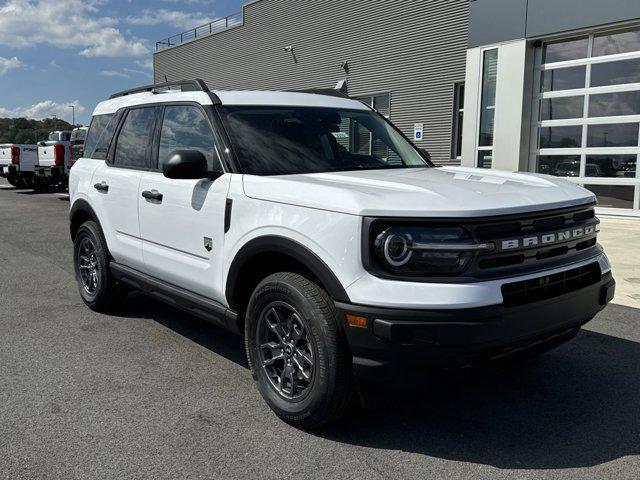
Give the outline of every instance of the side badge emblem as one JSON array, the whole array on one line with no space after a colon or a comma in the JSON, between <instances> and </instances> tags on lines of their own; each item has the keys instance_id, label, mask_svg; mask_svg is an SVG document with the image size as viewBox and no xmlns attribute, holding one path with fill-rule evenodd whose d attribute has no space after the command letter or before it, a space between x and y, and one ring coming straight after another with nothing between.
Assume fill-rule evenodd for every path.
<instances>
[{"instance_id":1,"label":"side badge emblem","mask_svg":"<svg viewBox=\"0 0 640 480\"><path fill-rule=\"evenodd\" d=\"M204 248L209 252L211 252L213 248L213 244L212 239L208 237L204 237Z\"/></svg>"}]
</instances>

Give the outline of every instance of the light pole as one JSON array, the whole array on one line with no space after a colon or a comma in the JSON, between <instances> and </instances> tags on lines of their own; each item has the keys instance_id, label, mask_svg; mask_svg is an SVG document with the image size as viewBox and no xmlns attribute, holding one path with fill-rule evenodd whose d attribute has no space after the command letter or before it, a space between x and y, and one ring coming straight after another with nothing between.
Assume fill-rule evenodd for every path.
<instances>
[{"instance_id":1,"label":"light pole","mask_svg":"<svg viewBox=\"0 0 640 480\"><path fill-rule=\"evenodd\" d=\"M74 128L75 126L75 107L76 106L72 105L67 106L72 109L72 118L73 116L72 124Z\"/></svg>"}]
</instances>

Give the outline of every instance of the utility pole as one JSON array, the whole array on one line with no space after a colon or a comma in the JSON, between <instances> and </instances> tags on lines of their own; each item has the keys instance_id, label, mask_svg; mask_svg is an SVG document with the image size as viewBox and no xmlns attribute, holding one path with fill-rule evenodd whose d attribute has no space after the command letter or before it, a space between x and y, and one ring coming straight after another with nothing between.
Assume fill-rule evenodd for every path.
<instances>
[{"instance_id":1,"label":"utility pole","mask_svg":"<svg viewBox=\"0 0 640 480\"><path fill-rule=\"evenodd\" d=\"M73 116L72 124L75 129L75 107L76 106L72 105L67 106L72 109L72 118Z\"/></svg>"}]
</instances>

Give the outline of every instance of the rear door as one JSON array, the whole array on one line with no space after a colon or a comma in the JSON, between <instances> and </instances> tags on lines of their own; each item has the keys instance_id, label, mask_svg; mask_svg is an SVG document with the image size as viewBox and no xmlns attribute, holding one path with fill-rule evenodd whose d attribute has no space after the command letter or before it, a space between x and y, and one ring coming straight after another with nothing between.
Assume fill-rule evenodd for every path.
<instances>
[{"instance_id":1,"label":"rear door","mask_svg":"<svg viewBox=\"0 0 640 480\"><path fill-rule=\"evenodd\" d=\"M197 150L205 154L211 171L221 171L222 167L212 129L212 119L202 107L192 104L172 104L164 107L154 157L154 169L143 173L138 196L141 234L146 271L149 275L215 300L223 301L220 285L222 281L221 256L224 237L224 221L226 201L231 174L226 174L214 181L205 179L195 180L184 180L168 179L161 173L163 165L175 150ZM144 192L153 192L157 198L153 199L143 197Z\"/></svg>"},{"instance_id":2,"label":"rear door","mask_svg":"<svg viewBox=\"0 0 640 480\"><path fill-rule=\"evenodd\" d=\"M142 244L140 236L138 209L138 193L143 172L149 169L152 149L152 141L159 109L153 106L134 108L124 111L114 140L111 145L107 158L93 173L92 204L99 209L97 213L103 228L110 252L116 262L143 271Z\"/></svg>"}]
</instances>

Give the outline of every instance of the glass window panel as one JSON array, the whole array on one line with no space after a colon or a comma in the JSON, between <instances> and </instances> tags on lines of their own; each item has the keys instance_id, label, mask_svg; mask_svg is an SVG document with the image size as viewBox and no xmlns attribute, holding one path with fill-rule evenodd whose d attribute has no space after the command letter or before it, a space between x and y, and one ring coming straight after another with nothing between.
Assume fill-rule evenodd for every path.
<instances>
[{"instance_id":1,"label":"glass window panel","mask_svg":"<svg viewBox=\"0 0 640 480\"><path fill-rule=\"evenodd\" d=\"M584 88L586 84L586 66L581 66L577 67L565 68L550 70L546 70L541 73L542 77L541 86L542 92L566 90Z\"/></svg>"},{"instance_id":2,"label":"glass window panel","mask_svg":"<svg viewBox=\"0 0 640 480\"><path fill-rule=\"evenodd\" d=\"M477 168L492 168L493 152L490 150L479 150L478 153L478 159Z\"/></svg>"},{"instance_id":3,"label":"glass window panel","mask_svg":"<svg viewBox=\"0 0 640 480\"><path fill-rule=\"evenodd\" d=\"M161 171L163 166L169 159L172 152L178 150L199 150L207 160L209 171L219 169L219 161L214 162L214 143L213 134L209 123L204 114L199 108L192 106L167 106L165 110L161 132L159 150L158 167Z\"/></svg>"},{"instance_id":4,"label":"glass window panel","mask_svg":"<svg viewBox=\"0 0 640 480\"><path fill-rule=\"evenodd\" d=\"M636 172L637 155L591 155L586 157L586 165L585 176L594 177L636 178Z\"/></svg>"},{"instance_id":5,"label":"glass window panel","mask_svg":"<svg viewBox=\"0 0 640 480\"><path fill-rule=\"evenodd\" d=\"M373 97L373 105L376 110L382 115L386 117L390 117L390 96L387 94L381 95Z\"/></svg>"},{"instance_id":6,"label":"glass window panel","mask_svg":"<svg viewBox=\"0 0 640 480\"><path fill-rule=\"evenodd\" d=\"M114 160L114 165L119 166L138 168L149 168L148 156L149 146L151 143L151 135L155 124L156 116L156 107L135 108L129 112L121 129L117 141Z\"/></svg>"},{"instance_id":7,"label":"glass window panel","mask_svg":"<svg viewBox=\"0 0 640 480\"><path fill-rule=\"evenodd\" d=\"M580 173L580 163L581 159L580 155L563 155L561 156L538 156L537 171L539 173L557 176L568 176L577 177Z\"/></svg>"},{"instance_id":8,"label":"glass window panel","mask_svg":"<svg viewBox=\"0 0 640 480\"><path fill-rule=\"evenodd\" d=\"M498 49L492 49L484 51L483 69L481 111L479 146L493 146L493 141L495 110L496 84L497 79L498 53Z\"/></svg>"},{"instance_id":9,"label":"glass window panel","mask_svg":"<svg viewBox=\"0 0 640 480\"><path fill-rule=\"evenodd\" d=\"M582 118L584 113L584 96L580 96L578 97L563 97L547 99L543 99L541 102L541 120L554 120L561 119Z\"/></svg>"},{"instance_id":10,"label":"glass window panel","mask_svg":"<svg viewBox=\"0 0 640 480\"><path fill-rule=\"evenodd\" d=\"M609 62L600 64L596 63L592 64L591 82L591 86L595 87L636 83L640 82L640 59L632 59L623 61Z\"/></svg>"},{"instance_id":11,"label":"glass window panel","mask_svg":"<svg viewBox=\"0 0 640 480\"><path fill-rule=\"evenodd\" d=\"M549 63L586 58L588 53L588 38L580 38L556 42L546 43L543 49L543 63Z\"/></svg>"},{"instance_id":12,"label":"glass window panel","mask_svg":"<svg viewBox=\"0 0 640 480\"><path fill-rule=\"evenodd\" d=\"M594 39L593 56L599 56L616 54L629 52L640 51L640 30L636 29L634 30L626 31L610 34L596 35Z\"/></svg>"},{"instance_id":13,"label":"glass window panel","mask_svg":"<svg viewBox=\"0 0 640 480\"><path fill-rule=\"evenodd\" d=\"M633 91L631 92L626 92L599 94L590 96L589 116L593 117L612 116L635 115L640 114L640 91Z\"/></svg>"},{"instance_id":14,"label":"glass window panel","mask_svg":"<svg viewBox=\"0 0 640 480\"><path fill-rule=\"evenodd\" d=\"M454 87L454 109L453 116L454 120L453 124L452 141L452 158L457 158L462 156L462 137L464 113L464 83L456 83Z\"/></svg>"},{"instance_id":15,"label":"glass window panel","mask_svg":"<svg viewBox=\"0 0 640 480\"><path fill-rule=\"evenodd\" d=\"M116 122L112 122L113 114L102 115L94 116L91 122L84 147L84 154L87 158L106 159L107 149L111 141Z\"/></svg>"},{"instance_id":16,"label":"glass window panel","mask_svg":"<svg viewBox=\"0 0 640 480\"><path fill-rule=\"evenodd\" d=\"M566 127L550 127L540 128L540 148L577 148L581 147L582 137L582 126L570 126Z\"/></svg>"},{"instance_id":17,"label":"glass window panel","mask_svg":"<svg viewBox=\"0 0 640 480\"><path fill-rule=\"evenodd\" d=\"M639 124L634 123L628 124L589 125L588 129L588 136L587 147L617 147L638 146L639 134Z\"/></svg>"},{"instance_id":18,"label":"glass window panel","mask_svg":"<svg viewBox=\"0 0 640 480\"><path fill-rule=\"evenodd\" d=\"M611 208L622 208L629 209L633 208L634 191L635 187L631 186L598 185L597 185L584 185L584 187L594 193L597 197L600 207Z\"/></svg>"}]
</instances>

